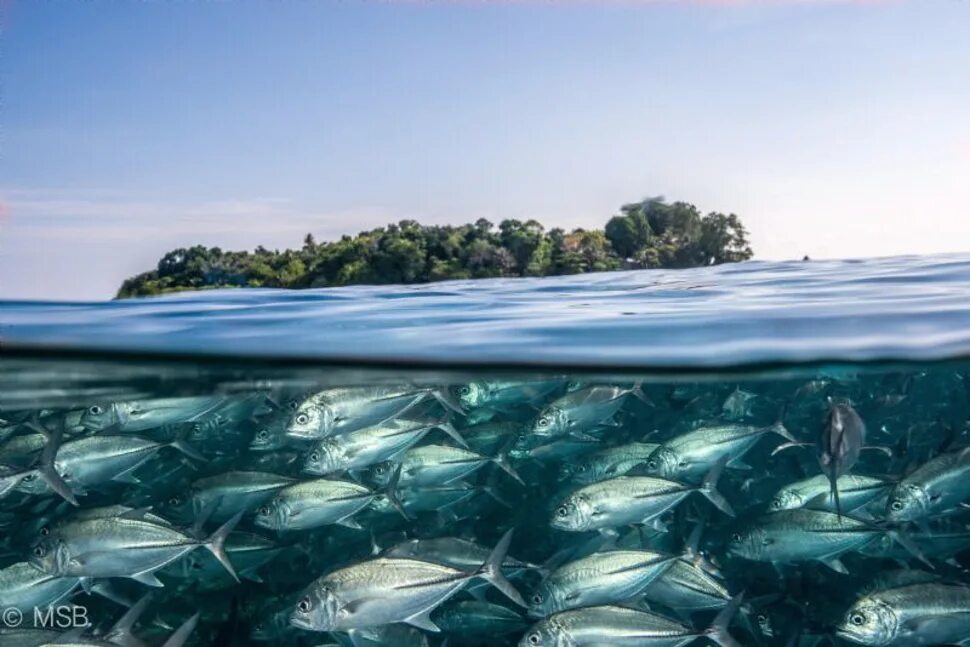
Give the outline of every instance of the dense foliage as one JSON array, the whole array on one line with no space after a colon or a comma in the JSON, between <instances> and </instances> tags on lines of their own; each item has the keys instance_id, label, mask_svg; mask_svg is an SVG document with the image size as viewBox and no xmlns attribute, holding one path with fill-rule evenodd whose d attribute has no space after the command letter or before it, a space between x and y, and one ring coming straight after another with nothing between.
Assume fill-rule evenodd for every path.
<instances>
[{"instance_id":1,"label":"dense foliage","mask_svg":"<svg viewBox=\"0 0 970 647\"><path fill-rule=\"evenodd\" d=\"M449 279L560 275L633 268L682 268L748 260L752 255L746 232L738 216L713 212L703 216L694 206L683 202L668 203L659 197L623 206L601 231L578 229L568 232L558 228L547 231L536 221L503 220L497 227L485 219L461 226L423 226L410 219L331 242L317 243L309 233L301 250L270 251L260 246L252 252L238 252L200 246L172 250L160 260L156 269L126 280L118 292L118 298L152 295L173 291L222 287L274 287L299 288L361 284L419 283Z\"/></svg>"}]
</instances>

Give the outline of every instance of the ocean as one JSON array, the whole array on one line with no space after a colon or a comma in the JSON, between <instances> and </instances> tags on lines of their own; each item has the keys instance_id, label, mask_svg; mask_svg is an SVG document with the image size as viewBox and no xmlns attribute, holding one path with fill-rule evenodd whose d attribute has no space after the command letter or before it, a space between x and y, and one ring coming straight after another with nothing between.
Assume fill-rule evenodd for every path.
<instances>
[{"instance_id":1,"label":"ocean","mask_svg":"<svg viewBox=\"0 0 970 647\"><path fill-rule=\"evenodd\" d=\"M933 256L844 261L752 262L691 270L619 272L562 277L293 291L223 290L98 303L0 302L0 645L419 645L899 645L958 645L970 629L970 256Z\"/></svg>"}]
</instances>

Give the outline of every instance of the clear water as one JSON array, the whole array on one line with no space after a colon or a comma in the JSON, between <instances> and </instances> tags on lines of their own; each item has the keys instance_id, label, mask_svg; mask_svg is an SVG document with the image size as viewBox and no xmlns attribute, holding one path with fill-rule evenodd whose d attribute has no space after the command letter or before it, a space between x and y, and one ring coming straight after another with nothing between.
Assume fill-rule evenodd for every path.
<instances>
[{"instance_id":1,"label":"clear water","mask_svg":"<svg viewBox=\"0 0 970 647\"><path fill-rule=\"evenodd\" d=\"M741 645L954 644L970 632L970 524L970 480L961 461L970 425L970 264L965 257L936 257L857 262L760 263L682 272L646 272L547 279L295 292L211 292L140 301L87 304L7 303L0 305L0 628L0 645L47 645L84 619L93 625L68 639L81 644L159 644L196 613L200 616L187 645L461 645L708 644L721 633L707 631L722 610L723 630ZM838 515L825 485L798 500L785 487L823 474L815 446L837 404L848 404L866 426L865 445L842 488ZM456 591L425 604L438 633L417 618L411 624L376 620L384 610L393 616L428 586L385 580L363 600L332 582L335 571L395 575L393 558L454 582ZM276 530L278 503L312 479L352 481L361 509L338 519L324 515L339 497L312 500L310 526ZM315 468L310 455L348 446L365 429L417 429L406 452L357 453L358 463ZM338 602L339 616L360 621L354 630L306 630L290 622L317 581L356 603ZM160 569L120 529L127 523L164 527L188 548ZM531 608L520 608L489 583L468 577L509 529L513 529L504 573ZM690 461L672 463L661 484L684 494L672 502L637 495L664 463L648 443L670 447L698 435ZM243 513L227 539L227 553L240 584L200 545L238 509ZM866 633L875 614L857 607L881 599L899 621L893 634ZM893 513L892 504L915 482L928 493L926 509ZM300 424L321 394L343 417L333 424ZM578 503L604 487L618 500L583 518ZM355 408L339 404L344 387L384 391ZM110 629L147 591L152 593L131 629ZM601 573L558 585L578 560L599 564ZM41 473L50 460L77 507L52 490ZM604 553L637 550L637 568L619 568ZM919 468L955 455L949 481ZM75 563L47 559L57 541L72 546ZM602 586L602 567L639 577ZM112 556L99 561L77 547L81 526L91 533L87 550ZM713 426L752 442L716 445ZM621 643L616 631L631 622L641 642ZM157 578L160 588L127 577L140 569ZM566 587L560 608L549 602L556 586ZM457 455L459 436L479 458ZM96 513L110 519L105 526L83 526ZM123 460L137 441L144 460ZM98 438L121 438L123 445L93 446ZM649 499L638 520L624 514ZM705 476L722 498L702 493ZM114 565L131 563L130 572L108 573ZM793 439L813 446L777 449ZM608 458L626 446L626 461Z\"/></svg>"}]
</instances>

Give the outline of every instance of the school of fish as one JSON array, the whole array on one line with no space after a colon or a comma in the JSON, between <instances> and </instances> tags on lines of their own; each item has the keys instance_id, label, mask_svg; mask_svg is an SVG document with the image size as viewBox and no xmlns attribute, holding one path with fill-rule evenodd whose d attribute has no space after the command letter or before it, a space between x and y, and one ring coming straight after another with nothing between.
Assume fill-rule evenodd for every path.
<instances>
[{"instance_id":1,"label":"school of fish","mask_svg":"<svg viewBox=\"0 0 970 647\"><path fill-rule=\"evenodd\" d=\"M970 375L955 369L914 369L734 380L603 379L597 376L470 376L453 382L428 384L419 377L295 386L264 380L245 390L150 394L134 400L90 397L81 403L0 410L0 647L192 645L388 646L669 647L684 645L970 645ZM84 626L38 625L38 609L83 608Z\"/></svg>"}]
</instances>

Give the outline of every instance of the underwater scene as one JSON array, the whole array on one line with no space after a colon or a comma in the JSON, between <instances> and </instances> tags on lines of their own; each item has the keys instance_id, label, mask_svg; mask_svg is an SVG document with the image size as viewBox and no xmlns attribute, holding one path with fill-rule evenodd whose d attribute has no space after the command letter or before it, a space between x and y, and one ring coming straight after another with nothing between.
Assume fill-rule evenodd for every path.
<instances>
[{"instance_id":1,"label":"underwater scene","mask_svg":"<svg viewBox=\"0 0 970 647\"><path fill-rule=\"evenodd\" d=\"M970 363L830 364L758 371L665 373L394 369L301 364L19 355L0 359L0 645L163 645L547 646L800 645L951 645L970 638Z\"/></svg>"}]
</instances>

